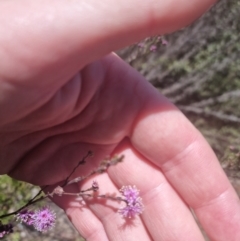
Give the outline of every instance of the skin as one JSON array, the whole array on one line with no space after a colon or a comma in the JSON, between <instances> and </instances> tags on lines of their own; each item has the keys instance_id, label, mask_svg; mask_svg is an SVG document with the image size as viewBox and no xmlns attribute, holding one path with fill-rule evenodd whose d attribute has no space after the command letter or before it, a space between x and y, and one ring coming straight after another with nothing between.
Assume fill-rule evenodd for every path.
<instances>
[{"instance_id":1,"label":"skin","mask_svg":"<svg viewBox=\"0 0 240 241\"><path fill-rule=\"evenodd\" d=\"M211 0L173 0L161 1L121 0L117 2L108 0L97 1L91 0L55 0L51 1L41 0L7 0L0 3L0 173L38 185L54 185L66 178L79 160L90 150L95 153L94 157L88 160L87 164L78 168L74 176L81 176L94 168L106 156L116 153L125 155L125 161L117 166L109 168L108 172L95 178L100 186L100 193L114 193L123 185L136 185L140 190L145 209L142 215L132 221L125 221L115 210L119 204L111 201L90 201L83 207L75 197L54 198L55 203L62 207L78 231L89 241L116 240L126 240L203 241L204 239L192 215L193 210L210 238L215 241L240 240L240 210L239 199L221 168L215 155L203 137L177 108L158 92L137 72L112 53L110 52L140 40L147 36L172 32L189 24L204 13L215 2ZM75 192L92 184L90 180L82 184L75 184L68 187L68 191Z\"/></svg>"}]
</instances>

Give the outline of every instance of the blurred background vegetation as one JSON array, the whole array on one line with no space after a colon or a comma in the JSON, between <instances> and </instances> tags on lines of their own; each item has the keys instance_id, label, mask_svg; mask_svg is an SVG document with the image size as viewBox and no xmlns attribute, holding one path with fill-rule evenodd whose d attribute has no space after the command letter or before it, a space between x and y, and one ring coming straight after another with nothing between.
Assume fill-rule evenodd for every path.
<instances>
[{"instance_id":1,"label":"blurred background vegetation","mask_svg":"<svg viewBox=\"0 0 240 241\"><path fill-rule=\"evenodd\" d=\"M119 51L118 54L131 65L143 74L149 82L153 84L160 92L169 98L172 102L178 106L207 139L213 148L230 180L240 196L240 73L240 0L220 0L212 9L190 26L177 32L165 36L161 39L157 38L149 38L143 41L139 44L135 44ZM36 188L24 183L10 179L6 176L0 176L0 192L1 214L17 209L20 206L36 191ZM8 237L7 240L11 241L34 240L78 240L82 240L69 224L61 211L56 209L62 217L53 234L40 236L36 232L32 232L22 225L18 226L17 232L13 235ZM149 51L151 45L157 46L156 51ZM169 43L167 45L161 40L165 40ZM66 230L70 230L67 236Z\"/></svg>"}]
</instances>

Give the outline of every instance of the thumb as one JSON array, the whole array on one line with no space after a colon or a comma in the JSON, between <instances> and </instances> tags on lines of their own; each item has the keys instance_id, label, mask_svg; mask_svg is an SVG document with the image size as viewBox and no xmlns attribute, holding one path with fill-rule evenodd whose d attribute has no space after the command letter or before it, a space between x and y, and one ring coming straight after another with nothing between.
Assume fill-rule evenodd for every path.
<instances>
[{"instance_id":1,"label":"thumb","mask_svg":"<svg viewBox=\"0 0 240 241\"><path fill-rule=\"evenodd\" d=\"M1 124L6 123L27 115L49 101L80 69L88 63L103 56L112 51L135 42L151 35L162 34L181 28L201 15L216 0L120 0L116 1L108 0L33 0L9 0L0 2L0 94Z\"/></svg>"},{"instance_id":2,"label":"thumb","mask_svg":"<svg viewBox=\"0 0 240 241\"><path fill-rule=\"evenodd\" d=\"M197 18L213 4L216 0L152 0L148 1L140 0L121 0L117 1L105 0L98 1L94 0L37 0L33 1L29 0L15 1L0 1L0 59L5 61L0 62L0 77L9 80L27 81L32 79L39 80L38 84L50 84L56 81L56 71L58 76L69 77L78 71L81 67L94 60L112 51L140 40L148 36L159 34L164 34L176 30L185 26ZM59 85L64 84L59 81Z\"/></svg>"}]
</instances>

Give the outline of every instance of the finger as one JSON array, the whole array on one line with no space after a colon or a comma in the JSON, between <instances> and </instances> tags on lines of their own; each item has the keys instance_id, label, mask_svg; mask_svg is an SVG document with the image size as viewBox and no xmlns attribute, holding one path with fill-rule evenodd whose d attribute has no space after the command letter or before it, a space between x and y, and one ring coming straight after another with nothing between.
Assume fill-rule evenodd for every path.
<instances>
[{"instance_id":1,"label":"finger","mask_svg":"<svg viewBox=\"0 0 240 241\"><path fill-rule=\"evenodd\" d=\"M59 197L55 195L53 199L53 201L65 211L69 219L75 227L78 230L82 237L89 241L104 241L108 240L106 233L102 224L100 220L96 217L92 211L83 204L83 200L78 199L80 198L69 196L63 196ZM78 193L79 191L79 187L77 184L69 186L65 189L65 191L73 193Z\"/></svg>"},{"instance_id":2,"label":"finger","mask_svg":"<svg viewBox=\"0 0 240 241\"><path fill-rule=\"evenodd\" d=\"M46 84L50 85L58 80L59 87L63 84L60 80L69 78L75 73L84 65L112 51L135 42L150 35L161 34L167 33L183 27L197 18L213 4L216 0L169 0L165 1L155 0L150 1L136 0L127 1L123 0L116 2L108 0L100 1L90 0L78 1L79 0L69 1L65 0L59 1L36 0L38 1L25 0L21 1L0 1L0 22L2 23L0 27L0 59L5 59L1 64L1 77L10 80L32 80L36 75ZM38 82L39 86L43 82Z\"/></svg>"},{"instance_id":3,"label":"finger","mask_svg":"<svg viewBox=\"0 0 240 241\"><path fill-rule=\"evenodd\" d=\"M183 115L175 107L153 90L151 94L152 100L146 102L142 112L138 117L134 130L131 137L132 142L136 149L153 162L161 169L168 180L189 206L193 208L207 233L214 240L238 240L240 236L240 209L239 200L229 181L221 168L217 159L210 147L201 135Z\"/></svg>"},{"instance_id":4,"label":"finger","mask_svg":"<svg viewBox=\"0 0 240 241\"><path fill-rule=\"evenodd\" d=\"M36 0L38 1L25 0L21 1L0 1L0 47L0 59L5 59L0 64L0 107L3 111L1 117L1 123L6 124L9 120L15 121L13 114L18 113L18 119L41 107L44 111L49 105L44 105L50 102L54 108L64 96L68 99L70 95L75 103L83 87L81 75L73 76L86 64L114 50L132 43L150 35L166 33L184 26L202 14L216 0L181 0L181 2L172 0L165 1L155 0L151 2L136 0L129 1L123 0L116 2L108 0L101 1L87 0L82 1L78 0L69 1L65 0L58 1ZM101 76L104 75L104 68L100 66L94 70ZM69 111L69 104L63 107Z\"/></svg>"},{"instance_id":5,"label":"finger","mask_svg":"<svg viewBox=\"0 0 240 241\"><path fill-rule=\"evenodd\" d=\"M118 153L125 154L124 162L109 169L108 173L111 179L115 182L117 186L130 185L135 185L140 191L140 195L143 199L144 206L145 206L143 214L141 216L144 223L152 236L153 240L160 240L183 241L188 240L203 241L204 239L189 209L165 178L159 168L148 161L131 147L126 139L116 151Z\"/></svg>"},{"instance_id":6,"label":"finger","mask_svg":"<svg viewBox=\"0 0 240 241\"><path fill-rule=\"evenodd\" d=\"M138 216L133 219L126 219L121 216L118 212L120 207L124 206L124 204L120 202L113 201L106 199L97 199L91 201L93 202L87 200L86 202L88 206L91 210L101 221L108 236L109 240L119 241L124 240L130 241L141 240L147 240L145 241L152 240L148 233L139 216ZM120 196L118 189L121 188L115 186L112 182L106 172L104 174L96 176L94 179L90 180L80 188L85 189L91 185L91 180L96 180L99 185L99 190L98 195L105 194L115 196Z\"/></svg>"}]
</instances>

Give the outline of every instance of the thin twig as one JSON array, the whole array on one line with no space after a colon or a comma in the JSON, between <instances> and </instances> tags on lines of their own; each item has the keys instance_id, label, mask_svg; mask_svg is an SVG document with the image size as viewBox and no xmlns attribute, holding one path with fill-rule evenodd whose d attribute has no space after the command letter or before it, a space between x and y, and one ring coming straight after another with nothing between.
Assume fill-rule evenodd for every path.
<instances>
[{"instance_id":1,"label":"thin twig","mask_svg":"<svg viewBox=\"0 0 240 241\"><path fill-rule=\"evenodd\" d=\"M42 196L37 199L36 198L35 200L36 196L28 202L23 206L15 211L7 214L3 215L0 216L0 219L13 215L14 215L18 213L22 210L29 206L34 204L35 203L40 201L48 197L49 195L50 194L45 194L47 195Z\"/></svg>"},{"instance_id":2,"label":"thin twig","mask_svg":"<svg viewBox=\"0 0 240 241\"><path fill-rule=\"evenodd\" d=\"M68 185L69 181L70 178L79 166L84 164L86 163L86 159L91 156L93 156L93 152L91 151L89 151L86 156L82 158L82 160L78 162L78 163L67 178L66 179L63 185L60 186L63 187L67 185Z\"/></svg>"},{"instance_id":3,"label":"thin twig","mask_svg":"<svg viewBox=\"0 0 240 241\"><path fill-rule=\"evenodd\" d=\"M69 180L70 178L79 166L85 163L85 162L88 157L93 155L93 154L90 150L85 157L83 157L81 161L79 161L75 168L74 168L70 174L66 179L64 183L60 188L62 189L58 191L59 187L55 188L52 192L42 196L40 196L44 190L44 189L49 186L44 186L44 187L40 189L38 193L23 206L15 211L10 213L6 214L0 216L0 219L3 218L19 213L19 212L27 207L45 199L48 197L52 197L54 194L59 195L69 195L86 196L91 197L92 195L91 194L87 194L86 192L91 191L96 191L96 188L92 187L86 190L83 190L79 193L65 193L62 188L67 185L84 180L95 174L100 173L102 173L106 171L109 166L115 165L123 160L124 156L117 157L119 156L115 156L111 159L104 160L97 169L93 171L88 175L84 177L78 177L70 181ZM102 195L98 197L105 197ZM108 197L112 199L114 198L112 197Z\"/></svg>"},{"instance_id":4,"label":"thin twig","mask_svg":"<svg viewBox=\"0 0 240 241\"><path fill-rule=\"evenodd\" d=\"M117 164L118 163L123 161L124 157L123 155L119 157L119 156L115 155L112 159L108 160L104 160L97 169L92 171L92 172L85 176L81 177L74 178L74 179L69 181L64 185L70 185L70 184L79 182L87 179L93 175L97 174L98 173L100 174L106 171L109 167Z\"/></svg>"},{"instance_id":5,"label":"thin twig","mask_svg":"<svg viewBox=\"0 0 240 241\"><path fill-rule=\"evenodd\" d=\"M240 123L240 118L236 116L232 115L228 115L221 112L219 112L211 110L207 110L200 108L192 106L188 106L178 105L178 106L182 111L191 112L197 114L201 114L207 116L209 116L217 118L217 119L225 122L234 123Z\"/></svg>"}]
</instances>

